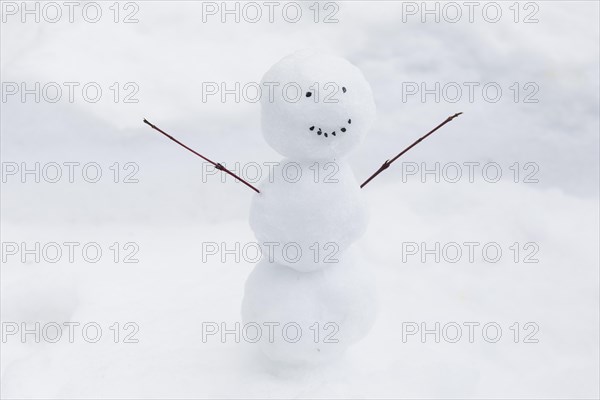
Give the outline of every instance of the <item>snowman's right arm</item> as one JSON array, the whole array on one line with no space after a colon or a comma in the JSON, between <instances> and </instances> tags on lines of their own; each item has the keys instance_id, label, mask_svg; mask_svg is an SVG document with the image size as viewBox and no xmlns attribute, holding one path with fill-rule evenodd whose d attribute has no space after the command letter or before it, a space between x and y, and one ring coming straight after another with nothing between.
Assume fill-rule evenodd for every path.
<instances>
[{"instance_id":1,"label":"snowman's right arm","mask_svg":"<svg viewBox=\"0 0 600 400\"><path fill-rule=\"evenodd\" d=\"M213 161L202 155L181 142L176 139L164 131L148 121L145 119L142 121L152 128L165 136L194 154L213 165L216 169L226 173L237 179L256 192L261 193L258 189L249 183L226 168L221 164Z\"/></svg>"}]
</instances>

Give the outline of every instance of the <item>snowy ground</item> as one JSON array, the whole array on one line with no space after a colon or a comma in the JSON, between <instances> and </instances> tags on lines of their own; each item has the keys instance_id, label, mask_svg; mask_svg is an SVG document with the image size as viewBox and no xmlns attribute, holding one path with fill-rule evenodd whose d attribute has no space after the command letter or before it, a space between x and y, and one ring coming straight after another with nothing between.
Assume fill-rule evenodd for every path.
<instances>
[{"instance_id":1,"label":"snowy ground","mask_svg":"<svg viewBox=\"0 0 600 400\"><path fill-rule=\"evenodd\" d=\"M98 162L103 174L99 183L88 183L77 174L73 184L64 176L57 184L10 175L3 181L1 195L3 258L1 273L1 317L5 334L11 323L97 323L104 333L98 343L87 343L76 328L73 344L63 337L57 344L9 335L1 343L2 398L342 398L599 398L598 158L599 52L598 2L536 2L538 24L513 23L512 2L502 3L503 19L494 25L475 13L475 23L421 22L416 15L403 24L401 2L340 2L337 24L314 24L309 17L296 24L202 22L200 2L138 2L137 24L112 23L111 3L101 3L105 17L98 23L23 23L10 15L1 30L2 82L99 82L105 94L98 103L88 103L76 94L75 102L20 101L17 95L1 102L1 150L3 175L13 164ZM251 190L215 175L203 182L202 163L140 123L144 117L221 162L262 163L281 159L260 137L259 104L211 99L202 103L201 82L258 82L268 67L289 52L316 44L344 56L361 68L372 85L378 108L377 126L350 160L358 180L369 176L381 162L449 115L460 110L466 113L364 188L372 213L368 234L356 245L361 262L373 267L380 303L377 323L369 336L350 350L344 360L320 368L292 369L266 363L250 343L202 339L202 322L239 323L243 285L254 263L212 256L202 263L202 243L244 244L255 241L247 221ZM498 82L504 94L496 104L484 100L478 90L472 103L464 96L456 103L402 97L402 82L427 82L430 88L437 82ZM104 252L99 263L86 262L77 251L74 262L37 262L6 253L6 243L97 242ZM403 255L402 243L497 243L504 253L497 263L486 262L479 246L471 263L466 254L456 263ZM497 162L503 173L498 183L487 182L476 168L473 184L465 176L457 183L401 175L417 163L431 168L436 163ZM456 343L415 335L402 340L403 322L463 325L463 337ZM123 83L136 82L138 103L113 102L112 83ZM498 343L487 343L480 328L491 321L503 329ZM139 183L123 183L127 162L137 163ZM123 263L128 241L137 244L139 263ZM527 81L538 85L537 103L523 103ZM136 324L138 343L125 343L127 321ZM535 163L537 183L528 183L526 163ZM470 344L464 323L480 323ZM110 246L116 241L122 247L116 264ZM515 103L510 86L519 82L520 100ZM119 183L113 183L113 163L120 162ZM114 322L120 323L118 343L114 341ZM523 262L534 249L537 263ZM521 4L520 19L532 12ZM515 344L514 328L517 321L520 334ZM521 249L515 263L513 243ZM515 184L514 162L520 172Z\"/></svg>"}]
</instances>

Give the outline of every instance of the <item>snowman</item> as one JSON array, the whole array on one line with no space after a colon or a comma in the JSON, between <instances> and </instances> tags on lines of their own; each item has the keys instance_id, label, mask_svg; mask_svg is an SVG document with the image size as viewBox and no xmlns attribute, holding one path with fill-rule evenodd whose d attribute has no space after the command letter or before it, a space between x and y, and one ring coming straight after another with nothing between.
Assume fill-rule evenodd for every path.
<instances>
[{"instance_id":1,"label":"snowman","mask_svg":"<svg viewBox=\"0 0 600 400\"><path fill-rule=\"evenodd\" d=\"M277 88L261 98L263 134L269 145L284 157L275 172L260 184L250 208L250 225L263 249L263 257L247 279L242 308L244 324L257 324L264 329L258 346L273 361L296 364L323 362L340 356L348 346L362 338L370 329L375 317L375 293L368 265L358 263L351 247L364 233L367 225L367 215L360 188L345 157L356 148L369 130L375 115L375 105L370 87L360 70L345 59L315 52L303 51L290 55L273 65L263 78L262 86Z\"/></svg>"},{"instance_id":2,"label":"snowman","mask_svg":"<svg viewBox=\"0 0 600 400\"><path fill-rule=\"evenodd\" d=\"M348 347L365 336L375 321L376 307L373 273L370 266L360 262L352 245L364 234L367 224L367 215L361 189L406 152L462 113L454 114L385 163L360 186L345 158L364 138L375 118L375 106L370 86L359 69L343 58L312 51L301 51L285 57L270 68L263 78L262 87L273 88L261 97L263 135L270 146L284 157L277 169L256 188L223 166L193 150L145 119L146 124L255 191L250 210L250 225L262 248L262 257L247 279L242 306L242 317L246 327L254 327L258 333L253 339L268 358L276 362L297 365L313 365L340 358Z\"/></svg>"}]
</instances>

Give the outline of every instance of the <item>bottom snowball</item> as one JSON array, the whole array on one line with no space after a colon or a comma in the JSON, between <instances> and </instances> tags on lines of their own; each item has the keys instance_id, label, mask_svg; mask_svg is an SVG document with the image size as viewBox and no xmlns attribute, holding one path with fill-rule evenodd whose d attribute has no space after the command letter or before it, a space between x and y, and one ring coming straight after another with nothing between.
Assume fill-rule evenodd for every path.
<instances>
[{"instance_id":1,"label":"bottom snowball","mask_svg":"<svg viewBox=\"0 0 600 400\"><path fill-rule=\"evenodd\" d=\"M376 306L374 280L371 272L368 268L353 264L348 256L344 259L322 270L311 272L300 272L285 266L263 260L257 264L247 280L242 307L242 316L245 325L253 324L263 333L257 341L264 354L273 361L294 364L316 364L328 361L342 355L349 346L365 336L375 321Z\"/></svg>"}]
</instances>

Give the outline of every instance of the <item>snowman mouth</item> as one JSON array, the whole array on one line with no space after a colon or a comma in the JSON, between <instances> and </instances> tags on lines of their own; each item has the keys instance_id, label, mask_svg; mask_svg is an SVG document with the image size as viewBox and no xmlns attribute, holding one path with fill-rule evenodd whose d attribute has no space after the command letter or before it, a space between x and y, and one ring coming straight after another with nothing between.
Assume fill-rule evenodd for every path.
<instances>
[{"instance_id":1,"label":"snowman mouth","mask_svg":"<svg viewBox=\"0 0 600 400\"><path fill-rule=\"evenodd\" d=\"M320 127L312 126L310 128L309 126L309 131L316 133L319 136L327 138L329 137L329 135L333 136L337 136L338 132L335 130L328 132L323 131ZM343 133L347 133L347 128L344 126L339 129L339 132ZM348 119L346 123L351 124L351 119Z\"/></svg>"}]
</instances>

